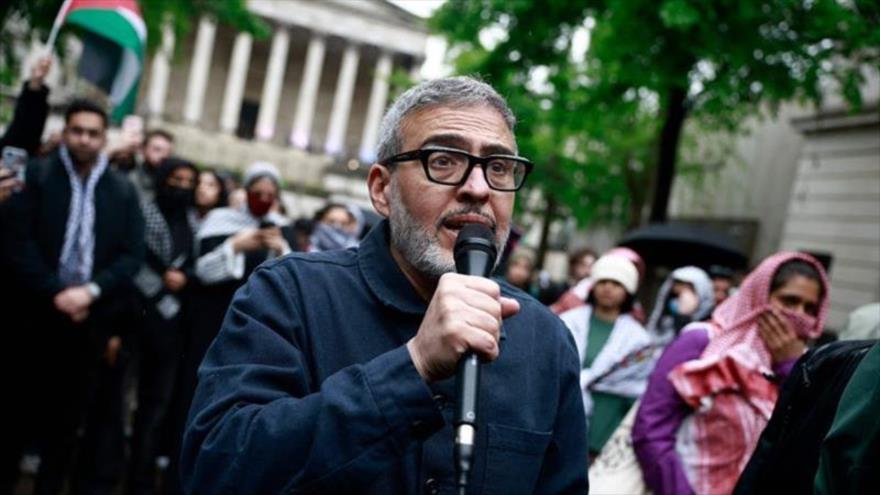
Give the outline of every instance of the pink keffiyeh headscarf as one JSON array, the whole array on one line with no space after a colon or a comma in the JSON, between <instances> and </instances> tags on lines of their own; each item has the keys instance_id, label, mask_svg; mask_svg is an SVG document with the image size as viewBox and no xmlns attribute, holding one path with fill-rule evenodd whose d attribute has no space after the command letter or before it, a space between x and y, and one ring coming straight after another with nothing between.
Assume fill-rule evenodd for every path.
<instances>
[{"instance_id":1,"label":"pink keffiyeh headscarf","mask_svg":"<svg viewBox=\"0 0 880 495\"><path fill-rule=\"evenodd\" d=\"M824 269L813 257L802 253L780 252L767 258L745 278L737 293L718 306L712 315L710 341L700 358L680 364L670 372L669 379L682 398L696 410L692 418L691 432L696 454L684 462L696 494L728 494L732 492L737 480L757 444L758 438L769 419L778 396L778 385L767 378L772 374L772 357L758 333L758 317L769 308L770 287L775 274L782 265L793 260L802 260L813 266L820 275L823 293L816 318L783 311L799 336L810 339L818 337L823 330L828 308L828 282Z\"/></svg>"}]
</instances>

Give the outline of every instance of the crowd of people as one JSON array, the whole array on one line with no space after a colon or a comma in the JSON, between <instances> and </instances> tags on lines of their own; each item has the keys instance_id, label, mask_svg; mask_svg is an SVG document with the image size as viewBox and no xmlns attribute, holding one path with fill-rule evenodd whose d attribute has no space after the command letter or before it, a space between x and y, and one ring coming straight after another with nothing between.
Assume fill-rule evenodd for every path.
<instances>
[{"instance_id":1,"label":"crowd of people","mask_svg":"<svg viewBox=\"0 0 880 495\"><path fill-rule=\"evenodd\" d=\"M73 493L110 493L125 478L127 494L157 492L157 458L169 460L167 480L176 479L176 460L199 363L217 333L232 296L260 263L296 251L315 252L357 246L364 219L357 207L330 202L313 216L292 221L283 214L281 174L272 163L258 162L248 166L238 187L234 177L214 168L200 166L174 155L174 135L161 129L153 129L134 142L127 142L107 152L108 115L100 104L81 98L66 106L64 128L56 142L40 142L48 112L48 89L42 82L49 68L48 60L40 60L18 98L13 117L0 144L23 149L31 156L23 181L7 168L0 168L2 221L2 307L15 334L5 347L4 381L21 401L4 442L2 492L10 494L17 481L21 454L34 450L40 459L34 493L59 493L69 477ZM173 480L163 490L168 494L178 490Z\"/></svg>"},{"instance_id":2,"label":"crowd of people","mask_svg":"<svg viewBox=\"0 0 880 495\"><path fill-rule=\"evenodd\" d=\"M674 269L661 284L648 316L634 298L646 273L641 256L627 248L614 248L591 263L583 263L585 250L575 251L568 261L571 274L581 268L582 280L573 280L550 308L561 317L574 339L581 365L580 382L588 428L591 493L673 494L776 493L798 486L797 493L811 493L821 454L841 463L841 454L822 444L838 406L867 409L865 401L876 401L877 389L858 399L840 397L856 367L880 335L880 304L871 304L855 310L847 327L832 335L826 328L830 286L823 265L809 254L782 251L765 259L736 286L734 271L715 265L706 270L691 265ZM814 380L835 385L836 395L821 396L815 391L807 397L824 403L824 417L801 396L800 414L823 422L813 426L809 442L795 436L779 439L779 427L764 429L774 417L782 386L800 359L802 376L827 357L809 350L839 337L840 343L827 346L824 353L838 353L839 369L825 364L824 374ZM529 254L514 252L505 274L510 283L537 296L541 294L540 277L534 274ZM765 454L771 448L782 449L801 462L786 476L779 471L781 460ZM880 459L849 437L846 449L862 449L858 466L877 465ZM816 481L817 493L851 493L822 479ZM879 486L860 472L860 482L849 487ZM865 370L876 365L867 360Z\"/></svg>"},{"instance_id":3,"label":"crowd of people","mask_svg":"<svg viewBox=\"0 0 880 495\"><path fill-rule=\"evenodd\" d=\"M447 78L419 85L398 98L385 116L378 163L371 168L368 183L374 207L386 220L368 229L358 208L330 202L312 217L291 221L280 198L284 180L274 164L249 164L239 182L228 173L175 156L173 134L157 128L123 147L107 151L108 114L98 103L80 99L68 103L58 143L41 142L48 110L45 59L32 69L0 145L25 149L31 156L24 181L0 167L0 299L7 331L2 374L13 419L5 421L0 492L13 493L24 453L39 455L33 493L116 493L122 484L126 493L269 493L300 486L327 493L357 488L370 493L405 493L418 481L431 491L446 483L437 477L451 461L446 425L456 359L469 348L486 360L484 411L494 416L477 431L490 450L475 465L498 492L583 493L588 479L595 493L713 494L767 492L786 457L776 454L797 441L801 482L823 494L877 485L877 426L868 419L878 412L878 346L867 339L816 346L826 324L831 289L823 266L808 254L784 252L767 257L737 285L734 273L721 267L674 266L650 305L639 303L640 286L652 271L635 251L620 246L602 254L586 248L571 252L567 281L555 285L534 271L534 258L517 249L503 260L501 274L492 282L450 275L451 236L466 222L488 223L504 252L515 190L522 186L532 164L516 155L512 116L503 99L486 84L469 78ZM827 406L809 445L780 414L796 415L819 392ZM880 309L873 307L840 335L878 339ZM797 386L820 359L828 371L812 380L837 387Z\"/></svg>"}]
</instances>

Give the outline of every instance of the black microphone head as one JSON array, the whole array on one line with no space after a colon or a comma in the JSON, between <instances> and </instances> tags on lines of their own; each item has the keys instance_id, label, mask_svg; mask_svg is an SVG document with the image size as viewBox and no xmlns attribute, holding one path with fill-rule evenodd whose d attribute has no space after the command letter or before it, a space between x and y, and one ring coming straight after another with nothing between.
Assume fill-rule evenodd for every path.
<instances>
[{"instance_id":1,"label":"black microphone head","mask_svg":"<svg viewBox=\"0 0 880 495\"><path fill-rule=\"evenodd\" d=\"M475 275L487 277L493 269L497 255L497 251L494 234L490 228L483 224L475 223L469 223L462 227L456 240L454 248L454 257L456 265L456 272L464 274Z\"/></svg>"}]
</instances>

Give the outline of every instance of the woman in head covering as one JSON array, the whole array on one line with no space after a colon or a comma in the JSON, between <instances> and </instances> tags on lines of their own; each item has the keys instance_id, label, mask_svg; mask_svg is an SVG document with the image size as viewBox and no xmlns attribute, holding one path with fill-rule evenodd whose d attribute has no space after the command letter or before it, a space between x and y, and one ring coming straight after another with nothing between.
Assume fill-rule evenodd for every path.
<instances>
[{"instance_id":1,"label":"woman in head covering","mask_svg":"<svg viewBox=\"0 0 880 495\"><path fill-rule=\"evenodd\" d=\"M592 267L593 284L588 295L586 305L565 312L560 317L572 333L576 344L582 369L580 382L585 410L589 427L589 449L592 457L597 454L624 417L632 405L644 390L647 372L633 373L638 352L650 344L650 337L641 324L628 314L633 304L639 281L638 269L630 260L617 254L606 254L597 260Z\"/></svg>"},{"instance_id":2,"label":"woman in head covering","mask_svg":"<svg viewBox=\"0 0 880 495\"><path fill-rule=\"evenodd\" d=\"M290 253L290 248L279 229L287 223L284 217L270 210L279 198L280 184L280 174L273 165L263 162L257 162L249 167L244 176L244 188L246 192L246 204L237 208L221 208L211 211L197 232L197 247L200 255L196 263L196 273L203 285L211 286L226 286L230 301L233 293L255 267L267 259ZM229 300L225 300L223 307L224 314Z\"/></svg>"},{"instance_id":3,"label":"woman in head covering","mask_svg":"<svg viewBox=\"0 0 880 495\"><path fill-rule=\"evenodd\" d=\"M131 463L127 482L132 493L153 490L157 448L163 443L162 428L167 417L177 375L183 343L182 309L187 299L184 295L194 277L192 269L194 263L193 242L196 227L192 210L194 191L198 171L192 163L181 159L169 158L162 162L156 175L156 193L154 199L143 203L142 208L145 219L146 263L135 278L135 284L140 292L143 320L139 329L137 353L138 398L131 449Z\"/></svg>"},{"instance_id":4,"label":"woman in head covering","mask_svg":"<svg viewBox=\"0 0 880 495\"><path fill-rule=\"evenodd\" d=\"M633 444L647 484L655 495L676 494L730 494L770 416L778 394L778 387L790 371L795 361L805 352L807 342L821 334L828 308L828 282L823 268L815 259L805 254L786 252L767 257L743 282L740 290L715 310L710 321L689 325L665 350L652 373L633 427Z\"/></svg>"},{"instance_id":5,"label":"woman in head covering","mask_svg":"<svg viewBox=\"0 0 880 495\"><path fill-rule=\"evenodd\" d=\"M701 321L709 316L714 306L714 294L712 282L707 273L701 269L693 266L686 266L675 270L667 277L660 289L646 327L656 341L661 344L669 343L677 337L682 328L693 321Z\"/></svg>"}]
</instances>

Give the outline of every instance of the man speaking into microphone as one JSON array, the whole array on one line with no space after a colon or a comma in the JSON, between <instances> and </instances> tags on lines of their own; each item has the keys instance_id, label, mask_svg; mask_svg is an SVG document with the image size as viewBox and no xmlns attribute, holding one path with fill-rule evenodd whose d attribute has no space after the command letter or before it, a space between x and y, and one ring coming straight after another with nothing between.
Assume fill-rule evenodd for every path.
<instances>
[{"instance_id":1,"label":"man speaking into microphone","mask_svg":"<svg viewBox=\"0 0 880 495\"><path fill-rule=\"evenodd\" d=\"M576 348L563 324L537 301L510 286L480 276L456 273L454 250L462 227L486 232L492 253L501 252L509 233L515 193L523 184L533 165L518 154L513 132L515 118L503 98L487 84L464 76L427 81L405 92L392 105L382 120L377 163L370 168L367 183L374 208L387 219L375 226L357 249L291 255L263 264L236 294L219 333L200 367L198 388L190 412L181 464L184 487L188 493L318 493L375 494L460 493L460 489L473 494L586 493L586 439ZM453 460L456 441L456 373L460 360L470 354L481 362L473 423L466 428L473 436L466 467Z\"/></svg>"}]
</instances>

